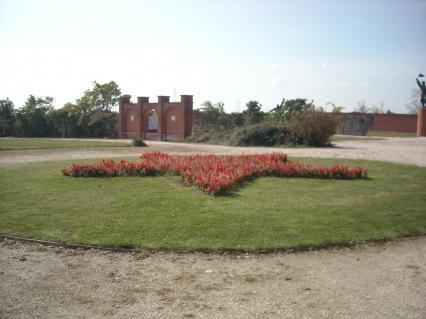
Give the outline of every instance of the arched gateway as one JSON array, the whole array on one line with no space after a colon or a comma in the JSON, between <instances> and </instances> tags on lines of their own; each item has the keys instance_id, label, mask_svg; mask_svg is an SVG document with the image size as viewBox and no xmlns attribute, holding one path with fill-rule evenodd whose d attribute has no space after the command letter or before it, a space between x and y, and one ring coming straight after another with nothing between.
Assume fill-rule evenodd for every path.
<instances>
[{"instance_id":1,"label":"arched gateway","mask_svg":"<svg viewBox=\"0 0 426 319\"><path fill-rule=\"evenodd\" d=\"M119 99L119 138L133 138L139 136L147 140L176 141L182 140L191 134L192 124L193 95L181 95L181 102L169 102L170 96L158 96L158 103L149 103L149 97L137 97L137 103L131 103L130 96L124 96Z\"/></svg>"}]
</instances>

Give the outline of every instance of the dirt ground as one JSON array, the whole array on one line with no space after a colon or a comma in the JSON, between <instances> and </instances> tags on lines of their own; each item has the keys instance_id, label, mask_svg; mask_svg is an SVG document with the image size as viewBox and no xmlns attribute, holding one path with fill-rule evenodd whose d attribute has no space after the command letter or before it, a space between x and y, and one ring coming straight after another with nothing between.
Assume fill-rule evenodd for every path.
<instances>
[{"instance_id":1,"label":"dirt ground","mask_svg":"<svg viewBox=\"0 0 426 319\"><path fill-rule=\"evenodd\" d=\"M339 249L300 253L221 255L159 253L151 255L110 252L92 250L86 251L41 246L6 240L0 241L0 318L250 318L426 318L426 237L348 249Z\"/></svg>"},{"instance_id":2,"label":"dirt ground","mask_svg":"<svg viewBox=\"0 0 426 319\"><path fill-rule=\"evenodd\" d=\"M8 240L0 240L0 318L375 318L426 318L426 237L351 248L299 253L220 255L214 254L179 254L171 253L143 254L109 252L93 250L87 251L42 246ZM222 154L281 151L293 156L308 156L371 159L426 166L426 138L388 138L384 140L352 141L338 142L335 148L276 149L270 148L236 148L220 146L149 142L149 147L142 150L160 150L172 152L212 152ZM141 148L98 148L94 149L76 149L0 151L0 166L5 166L32 162L104 157L118 157L140 155Z\"/></svg>"},{"instance_id":3,"label":"dirt ground","mask_svg":"<svg viewBox=\"0 0 426 319\"><path fill-rule=\"evenodd\" d=\"M236 147L212 145L179 143L147 141L148 147L144 148L125 147L101 148L61 149L44 149L26 150L0 151L0 166L5 166L32 162L68 160L87 158L107 158L131 156L139 156L143 151L158 150L169 152L190 153L240 154L245 153L274 152L285 152L291 156L312 157L341 158L368 159L410 164L421 166L426 166L426 137L420 137L416 138L386 138L378 140L365 140L343 141L335 143L336 147L322 148L283 148L261 147Z\"/></svg>"}]
</instances>

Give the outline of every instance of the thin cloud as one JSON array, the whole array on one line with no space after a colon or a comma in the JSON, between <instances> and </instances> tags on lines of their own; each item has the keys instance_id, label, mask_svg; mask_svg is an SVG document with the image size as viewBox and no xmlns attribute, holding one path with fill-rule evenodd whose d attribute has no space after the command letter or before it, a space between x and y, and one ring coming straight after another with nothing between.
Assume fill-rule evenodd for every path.
<instances>
[{"instance_id":1,"label":"thin cloud","mask_svg":"<svg viewBox=\"0 0 426 319\"><path fill-rule=\"evenodd\" d=\"M304 68L308 67L311 67L312 65L310 62L306 61L301 61L303 62L300 62L297 64L301 67L306 67Z\"/></svg>"},{"instance_id":2,"label":"thin cloud","mask_svg":"<svg viewBox=\"0 0 426 319\"><path fill-rule=\"evenodd\" d=\"M280 70L284 68L284 65L279 63L273 63L266 65L266 69L273 70Z\"/></svg>"},{"instance_id":3,"label":"thin cloud","mask_svg":"<svg viewBox=\"0 0 426 319\"><path fill-rule=\"evenodd\" d=\"M342 87L340 88L347 87L369 87L370 85L370 83L366 81L362 82L354 82L356 83L350 82L346 82L343 81L339 82L334 82L329 85L332 87Z\"/></svg>"},{"instance_id":4,"label":"thin cloud","mask_svg":"<svg viewBox=\"0 0 426 319\"><path fill-rule=\"evenodd\" d=\"M339 87L344 88L342 87L354 86L351 83L347 82L334 82L333 84L332 82L330 86L333 87Z\"/></svg>"},{"instance_id":5,"label":"thin cloud","mask_svg":"<svg viewBox=\"0 0 426 319\"><path fill-rule=\"evenodd\" d=\"M286 82L286 81L279 77L276 77L273 81L273 85L276 86L281 86L287 83Z\"/></svg>"}]
</instances>

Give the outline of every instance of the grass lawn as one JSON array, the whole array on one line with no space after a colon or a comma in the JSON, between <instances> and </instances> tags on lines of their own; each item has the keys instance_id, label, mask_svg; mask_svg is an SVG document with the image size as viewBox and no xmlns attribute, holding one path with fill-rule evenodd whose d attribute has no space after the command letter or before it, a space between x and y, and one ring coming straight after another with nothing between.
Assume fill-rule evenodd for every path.
<instances>
[{"instance_id":1,"label":"grass lawn","mask_svg":"<svg viewBox=\"0 0 426 319\"><path fill-rule=\"evenodd\" d=\"M47 138L0 138L0 150L9 150L32 149L39 149L62 148L71 148L94 147L123 147L130 146L130 142L122 140L112 141L106 141L99 139L98 141L94 140L79 140L69 139Z\"/></svg>"},{"instance_id":2,"label":"grass lawn","mask_svg":"<svg viewBox=\"0 0 426 319\"><path fill-rule=\"evenodd\" d=\"M247 182L227 196L213 197L182 185L178 176L154 177L76 178L62 176L59 170L72 162L39 163L22 166L13 166L0 169L0 234L20 236L63 242L123 247L188 250L243 249L263 249L267 250L350 243L412 235L426 235L426 168L370 161L318 159L300 159L311 163L330 165L337 162L352 165L362 165L368 169L370 178L365 180L321 180L317 179L264 177Z\"/></svg>"}]
</instances>

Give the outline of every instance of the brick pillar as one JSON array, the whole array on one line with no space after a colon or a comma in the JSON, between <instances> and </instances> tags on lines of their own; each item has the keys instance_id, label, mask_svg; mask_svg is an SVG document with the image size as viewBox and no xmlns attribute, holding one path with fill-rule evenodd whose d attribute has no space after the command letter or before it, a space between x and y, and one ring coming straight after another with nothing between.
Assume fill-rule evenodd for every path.
<instances>
[{"instance_id":1,"label":"brick pillar","mask_svg":"<svg viewBox=\"0 0 426 319\"><path fill-rule=\"evenodd\" d=\"M184 109L183 134L183 138L185 138L191 134L192 130L192 121L193 101L193 96L191 95L181 95L181 104Z\"/></svg>"},{"instance_id":2,"label":"brick pillar","mask_svg":"<svg viewBox=\"0 0 426 319\"><path fill-rule=\"evenodd\" d=\"M138 120L138 132L139 136L144 137L144 130L145 132L143 113L143 105L147 103L149 103L149 97L137 97L138 113L137 122Z\"/></svg>"},{"instance_id":3,"label":"brick pillar","mask_svg":"<svg viewBox=\"0 0 426 319\"><path fill-rule=\"evenodd\" d=\"M157 117L158 115L157 130L157 139L161 141L164 140L165 140L165 136L162 135L168 133L164 130L165 128L165 124L163 120L163 112L164 104L169 102L170 100L170 96L158 96L158 112Z\"/></svg>"},{"instance_id":4,"label":"brick pillar","mask_svg":"<svg viewBox=\"0 0 426 319\"><path fill-rule=\"evenodd\" d=\"M137 97L137 103L140 104L149 103L149 97Z\"/></svg>"},{"instance_id":5,"label":"brick pillar","mask_svg":"<svg viewBox=\"0 0 426 319\"><path fill-rule=\"evenodd\" d=\"M417 121L417 136L426 136L426 108L420 108L419 110L418 108Z\"/></svg>"},{"instance_id":6,"label":"brick pillar","mask_svg":"<svg viewBox=\"0 0 426 319\"><path fill-rule=\"evenodd\" d=\"M124 95L126 96L121 96L119 99L119 113L118 130L118 134L120 139L127 137L125 135L126 127L124 109L124 105L130 103L130 96L128 95Z\"/></svg>"}]
</instances>

